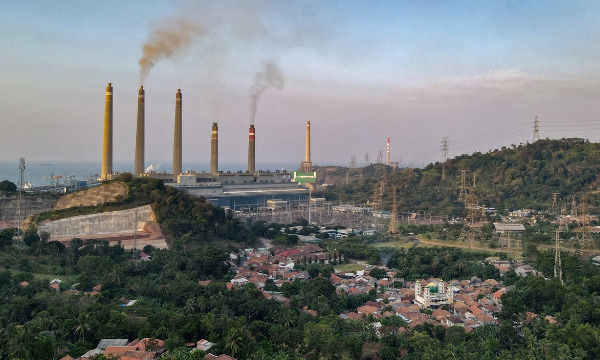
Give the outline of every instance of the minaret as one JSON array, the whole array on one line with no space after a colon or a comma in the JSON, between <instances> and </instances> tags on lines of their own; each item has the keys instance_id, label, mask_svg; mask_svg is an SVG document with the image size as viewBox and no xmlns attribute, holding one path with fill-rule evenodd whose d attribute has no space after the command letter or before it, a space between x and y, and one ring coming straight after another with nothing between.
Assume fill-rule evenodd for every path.
<instances>
[{"instance_id":1,"label":"minaret","mask_svg":"<svg viewBox=\"0 0 600 360\"><path fill-rule=\"evenodd\" d=\"M140 86L138 94L138 105L137 120L136 141L135 154L134 171L134 175L138 176L144 172L144 159L145 137L145 98L143 86Z\"/></svg>"},{"instance_id":2,"label":"minaret","mask_svg":"<svg viewBox=\"0 0 600 360\"><path fill-rule=\"evenodd\" d=\"M312 170L311 156L310 143L310 121L307 121L306 126L306 140L305 157L305 161L301 163L300 170L302 172L311 172Z\"/></svg>"},{"instance_id":3,"label":"minaret","mask_svg":"<svg viewBox=\"0 0 600 360\"><path fill-rule=\"evenodd\" d=\"M210 167L210 171L213 175L218 173L218 127L217 123L213 123L212 127L211 142L211 150Z\"/></svg>"},{"instance_id":4,"label":"minaret","mask_svg":"<svg viewBox=\"0 0 600 360\"><path fill-rule=\"evenodd\" d=\"M181 174L182 170L182 96L181 91L182 90L178 89L176 95L175 123L174 128L174 137L173 160L172 170L174 178L174 181L177 181L177 177Z\"/></svg>"},{"instance_id":5,"label":"minaret","mask_svg":"<svg viewBox=\"0 0 600 360\"><path fill-rule=\"evenodd\" d=\"M249 140L248 161L248 173L255 173L255 129L254 125L250 125L249 132Z\"/></svg>"},{"instance_id":6,"label":"minaret","mask_svg":"<svg viewBox=\"0 0 600 360\"><path fill-rule=\"evenodd\" d=\"M112 166L113 128L113 89L111 83L108 83L106 90L105 111L104 130L103 149L101 173L101 180L110 180L113 170Z\"/></svg>"}]
</instances>

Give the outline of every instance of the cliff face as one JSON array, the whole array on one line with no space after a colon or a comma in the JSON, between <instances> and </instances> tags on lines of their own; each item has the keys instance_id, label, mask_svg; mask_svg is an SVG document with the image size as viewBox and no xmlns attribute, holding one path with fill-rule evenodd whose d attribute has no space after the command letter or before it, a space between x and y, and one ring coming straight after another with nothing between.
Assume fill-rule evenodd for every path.
<instances>
[{"instance_id":1,"label":"cliff face","mask_svg":"<svg viewBox=\"0 0 600 360\"><path fill-rule=\"evenodd\" d=\"M125 183L113 182L108 184L105 184L82 191L66 195L60 198L52 210L61 210L74 207L91 206L95 206L109 202L115 202L120 201L127 197L127 187Z\"/></svg>"}]
</instances>

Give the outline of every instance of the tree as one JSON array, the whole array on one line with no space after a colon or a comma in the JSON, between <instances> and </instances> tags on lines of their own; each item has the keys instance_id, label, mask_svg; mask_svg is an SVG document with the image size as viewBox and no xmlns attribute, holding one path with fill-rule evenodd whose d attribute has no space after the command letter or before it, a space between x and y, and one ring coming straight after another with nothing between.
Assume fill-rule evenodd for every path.
<instances>
[{"instance_id":1,"label":"tree","mask_svg":"<svg viewBox=\"0 0 600 360\"><path fill-rule=\"evenodd\" d=\"M335 354L337 353L337 343L335 340L333 329L327 325L319 323L309 323L305 325L304 336L304 352L308 359L335 358Z\"/></svg>"},{"instance_id":2,"label":"tree","mask_svg":"<svg viewBox=\"0 0 600 360\"><path fill-rule=\"evenodd\" d=\"M79 318L78 319L77 325L73 327L74 333L74 334L79 336L80 340L84 340L86 335L90 333L92 328L90 324L89 314L80 314Z\"/></svg>"},{"instance_id":3,"label":"tree","mask_svg":"<svg viewBox=\"0 0 600 360\"><path fill-rule=\"evenodd\" d=\"M369 273L370 276L375 278L379 280L380 279L384 278L387 275L385 270L380 268L373 268Z\"/></svg>"},{"instance_id":4,"label":"tree","mask_svg":"<svg viewBox=\"0 0 600 360\"><path fill-rule=\"evenodd\" d=\"M4 180L0 182L0 191L11 192L15 192L17 191L17 187L14 183L7 180Z\"/></svg>"}]
</instances>

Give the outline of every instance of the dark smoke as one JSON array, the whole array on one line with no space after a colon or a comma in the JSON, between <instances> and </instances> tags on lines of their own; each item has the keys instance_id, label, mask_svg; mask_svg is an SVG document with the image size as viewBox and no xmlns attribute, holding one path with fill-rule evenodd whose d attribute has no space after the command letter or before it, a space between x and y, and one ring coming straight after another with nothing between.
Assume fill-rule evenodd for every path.
<instances>
[{"instance_id":1,"label":"dark smoke","mask_svg":"<svg viewBox=\"0 0 600 360\"><path fill-rule=\"evenodd\" d=\"M250 124L254 124L255 118L256 118L257 104L261 96L267 88L272 87L280 91L284 86L285 82L283 72L274 62L270 61L263 63L263 70L255 74L254 83L251 88L250 101Z\"/></svg>"},{"instance_id":2,"label":"dark smoke","mask_svg":"<svg viewBox=\"0 0 600 360\"><path fill-rule=\"evenodd\" d=\"M170 24L158 29L154 30L150 38L143 46L143 57L139 60L140 68L140 83L143 84L149 74L151 69L160 58L169 58L183 49L190 44L193 37L199 34L204 34L204 29L199 25L182 20L178 20L175 24Z\"/></svg>"}]
</instances>

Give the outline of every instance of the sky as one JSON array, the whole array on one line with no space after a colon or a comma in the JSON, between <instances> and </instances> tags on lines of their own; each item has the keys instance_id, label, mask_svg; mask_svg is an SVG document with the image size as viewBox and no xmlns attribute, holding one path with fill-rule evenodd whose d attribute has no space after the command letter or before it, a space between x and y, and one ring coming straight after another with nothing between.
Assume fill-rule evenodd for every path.
<instances>
[{"instance_id":1,"label":"sky","mask_svg":"<svg viewBox=\"0 0 600 360\"><path fill-rule=\"evenodd\" d=\"M32 161L101 161L105 88L109 81L114 89L114 161L129 162L133 168L138 87L143 83L146 93L146 166L168 163L172 160L175 93L180 88L183 95L183 162L209 162L211 123L218 122L220 163L246 163L251 97L255 93L257 77L268 66L279 70L279 84L271 83L263 76L255 114L257 169L272 163L299 163L304 159L305 121L311 121L312 161L318 165L349 165L353 154L358 167L377 160L380 151L385 161L386 139L390 138L392 160L403 166L420 166L443 160L442 141L448 139L448 157L487 151L533 141L535 116L539 122L539 138L581 137L597 143L600 138L600 21L600 2L586 1L287 1L45 1L5 1L0 12L0 110L0 161L16 161L20 156ZM157 49L157 34L163 34L163 50L149 54L143 49ZM139 61L146 58L153 64L143 76Z\"/></svg>"}]
</instances>

